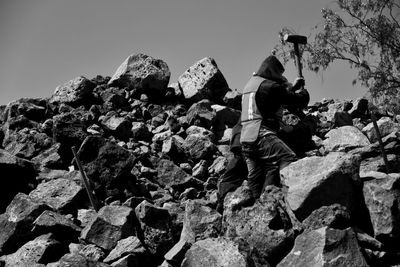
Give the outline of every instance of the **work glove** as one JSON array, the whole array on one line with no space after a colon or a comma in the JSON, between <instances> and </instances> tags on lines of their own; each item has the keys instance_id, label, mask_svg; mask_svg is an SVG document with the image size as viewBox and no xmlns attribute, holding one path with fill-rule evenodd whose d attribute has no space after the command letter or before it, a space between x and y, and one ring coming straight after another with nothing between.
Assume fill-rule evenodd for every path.
<instances>
[{"instance_id":1,"label":"work glove","mask_svg":"<svg viewBox=\"0 0 400 267\"><path fill-rule=\"evenodd\" d=\"M297 77L294 82L293 84L292 91L295 91L304 87L305 83L305 82L304 78L300 77Z\"/></svg>"}]
</instances>

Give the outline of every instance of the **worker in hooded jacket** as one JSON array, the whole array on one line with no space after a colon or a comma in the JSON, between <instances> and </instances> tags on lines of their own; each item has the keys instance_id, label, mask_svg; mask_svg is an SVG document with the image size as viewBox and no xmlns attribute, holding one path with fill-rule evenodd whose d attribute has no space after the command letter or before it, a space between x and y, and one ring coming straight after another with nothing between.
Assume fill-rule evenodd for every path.
<instances>
[{"instance_id":1,"label":"worker in hooded jacket","mask_svg":"<svg viewBox=\"0 0 400 267\"><path fill-rule=\"evenodd\" d=\"M248 184L252 194L251 203L259 197L267 185L280 185L280 176L279 171L290 163L297 160L296 154L281 140L277 136L280 124L280 118L276 115L283 105L290 107L301 109L307 107L309 100L309 93L303 88L305 83L303 78L297 78L292 86L288 83L286 78L283 76L284 68L280 61L274 56L269 56L262 63L259 69L250 79L243 90L242 99L242 106L241 121L242 127L240 141L248 170Z\"/></svg>"}]
</instances>

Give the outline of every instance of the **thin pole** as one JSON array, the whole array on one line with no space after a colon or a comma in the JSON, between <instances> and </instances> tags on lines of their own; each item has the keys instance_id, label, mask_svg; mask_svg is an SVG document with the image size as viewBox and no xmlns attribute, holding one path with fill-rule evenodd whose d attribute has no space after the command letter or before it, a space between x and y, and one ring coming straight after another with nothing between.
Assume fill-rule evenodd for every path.
<instances>
[{"instance_id":1,"label":"thin pole","mask_svg":"<svg viewBox=\"0 0 400 267\"><path fill-rule=\"evenodd\" d=\"M77 155L75 147L73 146L71 149L73 153L75 162L76 162L81 174L81 177L84 183L90 202L92 206L95 211L98 211L98 208L94 199L94 197L92 193L92 190L89 183L87 181L87 177L83 169L80 161Z\"/></svg>"},{"instance_id":2,"label":"thin pole","mask_svg":"<svg viewBox=\"0 0 400 267\"><path fill-rule=\"evenodd\" d=\"M376 133L380 148L383 160L385 165L386 171L387 174L391 173L390 172L389 164L382 139L379 128L376 121L375 112L374 110L370 110L371 115L371 119Z\"/></svg>"}]
</instances>

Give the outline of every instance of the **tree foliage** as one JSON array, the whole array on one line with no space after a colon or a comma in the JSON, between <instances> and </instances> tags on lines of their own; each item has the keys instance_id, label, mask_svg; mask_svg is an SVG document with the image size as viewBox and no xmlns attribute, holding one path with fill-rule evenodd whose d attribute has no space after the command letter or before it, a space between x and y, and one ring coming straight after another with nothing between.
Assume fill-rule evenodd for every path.
<instances>
[{"instance_id":1,"label":"tree foliage","mask_svg":"<svg viewBox=\"0 0 400 267\"><path fill-rule=\"evenodd\" d=\"M350 67L355 68L358 72L357 80L367 87L371 96L376 100L382 102L392 110L400 111L400 55L400 0L336 0L334 8L322 8L322 23L316 26L309 36L309 43L302 49L304 62L309 69L316 71L325 70L331 63L339 60L350 62ZM276 50L286 61L293 56L289 46L283 42L283 36L287 33L294 33L289 28L285 28L280 32L281 44L277 46Z\"/></svg>"}]
</instances>

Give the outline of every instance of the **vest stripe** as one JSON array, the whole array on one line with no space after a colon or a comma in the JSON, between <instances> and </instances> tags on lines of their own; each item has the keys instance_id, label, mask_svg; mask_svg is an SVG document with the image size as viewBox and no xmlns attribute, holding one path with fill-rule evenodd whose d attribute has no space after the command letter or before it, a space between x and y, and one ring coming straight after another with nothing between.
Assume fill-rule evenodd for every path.
<instances>
[{"instance_id":1,"label":"vest stripe","mask_svg":"<svg viewBox=\"0 0 400 267\"><path fill-rule=\"evenodd\" d=\"M251 93L250 94L249 99L249 103L248 116L249 120L253 120L254 118L254 107L253 107L255 100L254 102L255 98L255 93L253 92Z\"/></svg>"}]
</instances>

